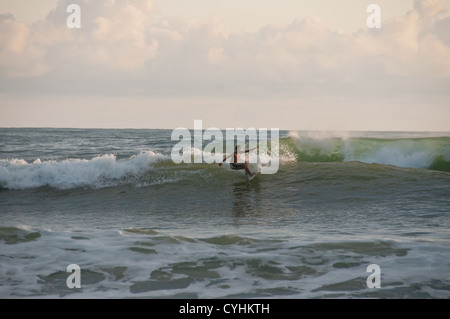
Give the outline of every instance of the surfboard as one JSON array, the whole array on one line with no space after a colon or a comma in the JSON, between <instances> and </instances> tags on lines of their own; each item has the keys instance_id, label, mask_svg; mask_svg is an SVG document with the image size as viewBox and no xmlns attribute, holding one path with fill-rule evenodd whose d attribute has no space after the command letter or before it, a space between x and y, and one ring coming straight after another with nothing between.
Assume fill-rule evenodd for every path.
<instances>
[{"instance_id":1,"label":"surfboard","mask_svg":"<svg viewBox=\"0 0 450 319\"><path fill-rule=\"evenodd\" d=\"M256 177L258 174L259 176L260 171L258 171L254 173L253 174L251 177L246 173L246 175L249 181L250 181Z\"/></svg>"},{"instance_id":2,"label":"surfboard","mask_svg":"<svg viewBox=\"0 0 450 319\"><path fill-rule=\"evenodd\" d=\"M249 165L250 171L251 171L253 175L250 177L245 171L245 174L249 181L250 181L256 177L256 176L260 174L261 170L261 165L258 156L258 161L255 166L255 164L251 164ZM252 168L255 169L253 172ZM255 168L256 165L256 170Z\"/></svg>"}]
</instances>

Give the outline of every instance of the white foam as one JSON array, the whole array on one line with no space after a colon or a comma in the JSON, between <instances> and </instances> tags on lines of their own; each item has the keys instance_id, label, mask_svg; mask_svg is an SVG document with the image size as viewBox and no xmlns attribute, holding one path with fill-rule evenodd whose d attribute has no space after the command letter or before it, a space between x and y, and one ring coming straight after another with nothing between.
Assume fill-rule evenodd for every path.
<instances>
[{"instance_id":1,"label":"white foam","mask_svg":"<svg viewBox=\"0 0 450 319\"><path fill-rule=\"evenodd\" d=\"M449 146L449 141L441 138L437 138L429 137L429 134L418 133L414 134L409 133L405 134L382 132L377 134L368 132L353 133L337 132L299 132L291 131L288 136L294 140L296 146L302 153L314 155L318 153L326 157L333 154L341 154L344 161L358 161L366 163L374 163L409 168L429 168L437 156L444 156L445 159L450 158Z\"/></svg>"},{"instance_id":2,"label":"white foam","mask_svg":"<svg viewBox=\"0 0 450 319\"><path fill-rule=\"evenodd\" d=\"M166 156L149 151L147 151L123 160L118 160L115 154L107 154L95 157L89 160L83 159L68 159L61 161L42 161L38 159L31 163L26 162L22 159L0 160L0 186L11 189L22 189L38 187L46 185L63 189L77 187L100 187L111 184L128 176L136 176L148 170L152 164L167 158Z\"/></svg>"},{"instance_id":3,"label":"white foam","mask_svg":"<svg viewBox=\"0 0 450 319\"><path fill-rule=\"evenodd\" d=\"M393 165L398 167L417 168L428 168L431 164L433 159L429 155L426 151L418 151L410 153L406 153L399 149L390 147L383 147L373 154L361 157L359 161L366 163L374 163L386 165Z\"/></svg>"}]
</instances>

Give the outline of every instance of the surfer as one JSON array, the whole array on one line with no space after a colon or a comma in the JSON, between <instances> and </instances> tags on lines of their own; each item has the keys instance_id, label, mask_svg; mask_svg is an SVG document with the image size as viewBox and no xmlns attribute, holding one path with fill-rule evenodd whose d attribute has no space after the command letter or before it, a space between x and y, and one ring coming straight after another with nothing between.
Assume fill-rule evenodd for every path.
<instances>
[{"instance_id":1,"label":"surfer","mask_svg":"<svg viewBox=\"0 0 450 319\"><path fill-rule=\"evenodd\" d=\"M240 170L245 169L245 170L247 174L250 178L253 177L254 173L253 175L248 167L248 164L246 160L245 163L238 163L239 155L241 153L241 149L240 146L236 146L235 149L235 151L233 155L233 161L234 162L230 163L230 168L233 170ZM218 165L221 166L222 166L229 156L224 156L223 162ZM247 153L251 150L246 150L245 153Z\"/></svg>"}]
</instances>

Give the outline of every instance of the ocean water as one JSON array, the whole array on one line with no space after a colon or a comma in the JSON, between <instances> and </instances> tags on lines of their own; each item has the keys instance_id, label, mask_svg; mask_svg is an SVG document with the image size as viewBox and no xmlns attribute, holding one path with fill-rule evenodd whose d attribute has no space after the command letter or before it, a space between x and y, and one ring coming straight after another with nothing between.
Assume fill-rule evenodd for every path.
<instances>
[{"instance_id":1,"label":"ocean water","mask_svg":"<svg viewBox=\"0 0 450 319\"><path fill-rule=\"evenodd\" d=\"M176 142L171 140L171 130L128 130L0 128L0 298L193 298L450 298L450 134L414 132L318 132L280 131L280 168L275 175L260 175L249 182L242 172L212 164L174 164L169 155ZM69 288L67 267L73 264L79 265L81 288ZM368 267L373 264L379 265L379 288L369 288L368 283L376 282Z\"/></svg>"}]
</instances>

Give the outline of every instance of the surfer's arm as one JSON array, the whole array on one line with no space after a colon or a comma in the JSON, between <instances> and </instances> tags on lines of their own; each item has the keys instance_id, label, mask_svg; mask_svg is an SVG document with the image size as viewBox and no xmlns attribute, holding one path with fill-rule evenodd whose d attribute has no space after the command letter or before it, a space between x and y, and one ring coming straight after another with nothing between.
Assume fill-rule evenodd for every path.
<instances>
[{"instance_id":1,"label":"surfer's arm","mask_svg":"<svg viewBox=\"0 0 450 319\"><path fill-rule=\"evenodd\" d=\"M256 149L259 149L259 144L258 146L252 149L246 150L245 153L250 153L248 152L252 151Z\"/></svg>"},{"instance_id":2,"label":"surfer's arm","mask_svg":"<svg viewBox=\"0 0 450 319\"><path fill-rule=\"evenodd\" d=\"M219 162L219 166L222 166L224 162L225 162L228 157L226 155L225 157L224 155L223 160L220 164Z\"/></svg>"}]
</instances>

